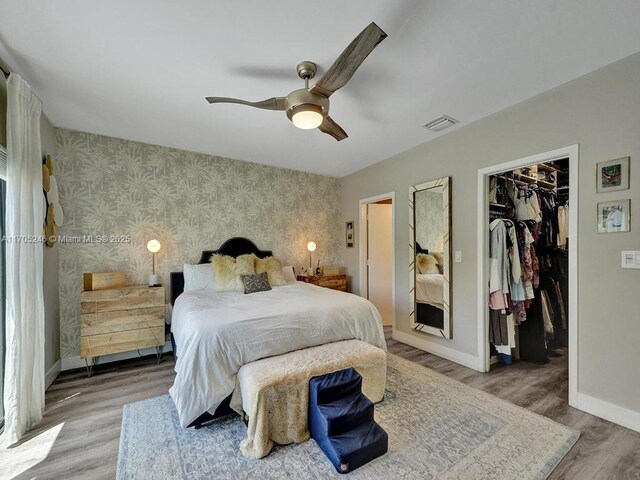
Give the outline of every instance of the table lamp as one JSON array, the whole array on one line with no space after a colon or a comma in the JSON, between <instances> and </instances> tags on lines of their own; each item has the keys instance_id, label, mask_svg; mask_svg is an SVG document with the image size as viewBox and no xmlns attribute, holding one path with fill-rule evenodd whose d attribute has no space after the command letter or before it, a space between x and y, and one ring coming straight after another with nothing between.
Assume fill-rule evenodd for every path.
<instances>
[{"instance_id":1,"label":"table lamp","mask_svg":"<svg viewBox=\"0 0 640 480\"><path fill-rule=\"evenodd\" d=\"M155 239L151 239L147 244L147 248L152 254L152 274L149 278L149 286L159 286L158 277L155 272L155 254L160 250L161 246L160 242Z\"/></svg>"},{"instance_id":2,"label":"table lamp","mask_svg":"<svg viewBox=\"0 0 640 480\"><path fill-rule=\"evenodd\" d=\"M309 252L309 263L310 275L312 271L312 257L311 259L312 252L316 250L316 246L315 242L311 241L307 244L307 248Z\"/></svg>"}]
</instances>

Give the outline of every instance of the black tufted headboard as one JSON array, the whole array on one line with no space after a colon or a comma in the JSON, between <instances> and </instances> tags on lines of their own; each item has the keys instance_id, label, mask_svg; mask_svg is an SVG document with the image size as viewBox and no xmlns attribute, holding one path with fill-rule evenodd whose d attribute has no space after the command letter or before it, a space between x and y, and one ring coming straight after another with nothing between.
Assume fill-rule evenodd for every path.
<instances>
[{"instance_id":1,"label":"black tufted headboard","mask_svg":"<svg viewBox=\"0 0 640 480\"><path fill-rule=\"evenodd\" d=\"M213 254L227 255L235 258L240 255L253 253L260 258L264 258L272 256L272 251L261 250L249 239L241 237L235 237L228 240L221 245L219 249L213 250L203 251L200 259L199 264L210 263L210 259ZM183 272L171 272L170 276L171 288L171 304L173 305L176 299L184 291L184 279Z\"/></svg>"}]
</instances>

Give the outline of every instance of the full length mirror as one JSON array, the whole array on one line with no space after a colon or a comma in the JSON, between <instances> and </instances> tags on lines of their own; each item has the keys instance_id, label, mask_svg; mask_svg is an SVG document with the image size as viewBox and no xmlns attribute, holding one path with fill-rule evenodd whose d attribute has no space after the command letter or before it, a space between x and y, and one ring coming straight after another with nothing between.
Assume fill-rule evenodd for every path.
<instances>
[{"instance_id":1,"label":"full length mirror","mask_svg":"<svg viewBox=\"0 0 640 480\"><path fill-rule=\"evenodd\" d=\"M451 265L450 236L451 224L450 177L446 177L410 187L409 192L410 220L410 294L412 309L410 316L410 324L415 330L447 338L452 338L451 297L450 291Z\"/></svg>"}]
</instances>

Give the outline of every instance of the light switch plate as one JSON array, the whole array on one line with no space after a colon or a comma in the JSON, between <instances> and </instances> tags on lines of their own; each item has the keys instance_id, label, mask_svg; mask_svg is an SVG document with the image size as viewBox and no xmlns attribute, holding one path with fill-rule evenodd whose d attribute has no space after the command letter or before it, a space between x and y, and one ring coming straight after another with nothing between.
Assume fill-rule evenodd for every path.
<instances>
[{"instance_id":1,"label":"light switch plate","mask_svg":"<svg viewBox=\"0 0 640 480\"><path fill-rule=\"evenodd\" d=\"M622 251L621 258L621 267L623 268L636 269L640 269L640 251Z\"/></svg>"},{"instance_id":2,"label":"light switch plate","mask_svg":"<svg viewBox=\"0 0 640 480\"><path fill-rule=\"evenodd\" d=\"M455 262L458 263L462 262L462 252L460 251L455 251Z\"/></svg>"}]
</instances>

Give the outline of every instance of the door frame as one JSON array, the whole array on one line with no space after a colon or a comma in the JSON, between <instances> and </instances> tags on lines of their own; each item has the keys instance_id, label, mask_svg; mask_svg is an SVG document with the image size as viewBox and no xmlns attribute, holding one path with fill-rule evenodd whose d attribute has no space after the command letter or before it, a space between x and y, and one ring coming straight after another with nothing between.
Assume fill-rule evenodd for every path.
<instances>
[{"instance_id":1,"label":"door frame","mask_svg":"<svg viewBox=\"0 0 640 480\"><path fill-rule=\"evenodd\" d=\"M578 242L578 223L579 207L578 200L579 176L579 144L574 144L566 147L477 170L478 171L477 225L478 229L477 271L478 299L478 333L478 371L488 372L490 367L488 331L488 308L487 304L489 275L489 207L488 202L489 176L510 170L540 163L544 163L569 157L569 203L571 207L569 211L569 300L569 317L568 321L569 335L569 389L569 406L577 407L578 381Z\"/></svg>"},{"instance_id":2,"label":"door frame","mask_svg":"<svg viewBox=\"0 0 640 480\"><path fill-rule=\"evenodd\" d=\"M394 336L396 329L396 269L395 228L396 208L395 191L359 200L359 224L358 233L359 255L359 296L368 298L367 252L368 242L368 230L367 205L379 202L385 200L391 200L392 212L391 220L392 236L392 331Z\"/></svg>"}]
</instances>

